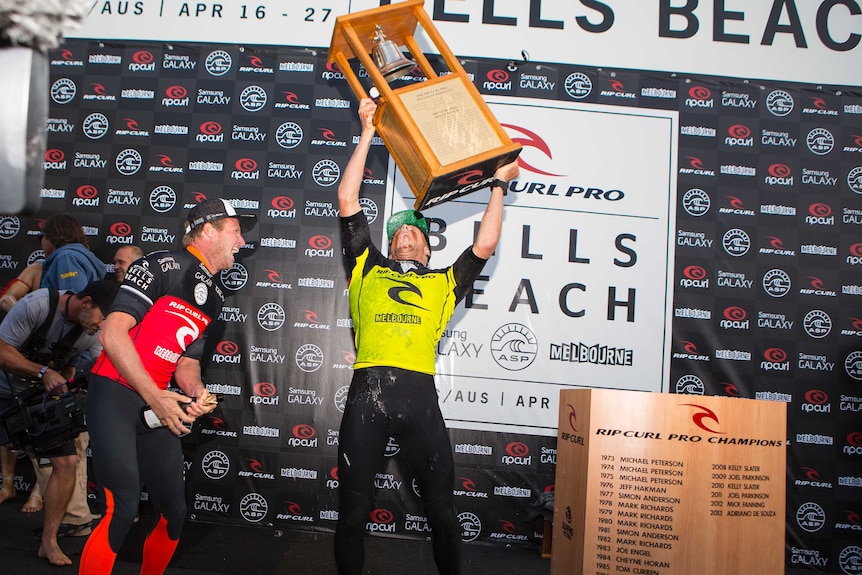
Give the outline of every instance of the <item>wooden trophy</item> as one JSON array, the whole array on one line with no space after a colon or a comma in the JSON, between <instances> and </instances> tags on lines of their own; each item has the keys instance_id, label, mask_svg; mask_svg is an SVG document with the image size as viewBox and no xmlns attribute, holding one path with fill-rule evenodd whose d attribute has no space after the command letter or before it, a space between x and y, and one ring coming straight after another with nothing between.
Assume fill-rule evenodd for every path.
<instances>
[{"instance_id":1,"label":"wooden trophy","mask_svg":"<svg viewBox=\"0 0 862 575\"><path fill-rule=\"evenodd\" d=\"M786 480L786 403L750 399L599 389L567 389L560 392L560 399L551 575L609 575L619 573L658 575L784 575Z\"/></svg>"},{"instance_id":2,"label":"wooden trophy","mask_svg":"<svg viewBox=\"0 0 862 575\"><path fill-rule=\"evenodd\" d=\"M369 97L348 62L357 57L366 70L379 94L378 107L374 120L376 128L416 198L414 208L423 209L489 186L497 168L514 160L520 152L522 146L512 142L500 125L456 58L444 42L423 7L424 0L408 0L398 3L341 16L336 19L328 59L337 64L355 95L360 99ZM418 23L439 52L449 71L445 76L438 76L414 39ZM392 89L388 83L418 66L428 81ZM416 63L406 58L400 49L404 45Z\"/></svg>"}]
</instances>

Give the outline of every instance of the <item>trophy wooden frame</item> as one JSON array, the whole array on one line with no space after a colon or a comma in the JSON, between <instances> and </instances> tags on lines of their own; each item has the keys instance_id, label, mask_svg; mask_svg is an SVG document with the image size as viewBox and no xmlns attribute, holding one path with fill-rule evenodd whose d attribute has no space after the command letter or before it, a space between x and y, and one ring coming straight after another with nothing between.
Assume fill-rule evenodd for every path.
<instances>
[{"instance_id":1,"label":"trophy wooden frame","mask_svg":"<svg viewBox=\"0 0 862 575\"><path fill-rule=\"evenodd\" d=\"M374 122L377 130L416 198L415 209L423 209L489 186L497 167L515 160L522 147L513 142L502 128L454 55L445 43L424 9L424 0L408 0L401 2L337 17L327 61L337 64L355 95L361 99L369 96L348 61L358 57L380 95ZM392 89L371 57L378 25L388 40L406 48L428 81ZM450 73L439 77L414 38L418 24L437 48Z\"/></svg>"},{"instance_id":2,"label":"trophy wooden frame","mask_svg":"<svg viewBox=\"0 0 862 575\"><path fill-rule=\"evenodd\" d=\"M608 575L621 572L663 575L737 575L741 574L784 575L786 483L786 403L751 399L599 389L567 389L560 392L551 575Z\"/></svg>"}]
</instances>

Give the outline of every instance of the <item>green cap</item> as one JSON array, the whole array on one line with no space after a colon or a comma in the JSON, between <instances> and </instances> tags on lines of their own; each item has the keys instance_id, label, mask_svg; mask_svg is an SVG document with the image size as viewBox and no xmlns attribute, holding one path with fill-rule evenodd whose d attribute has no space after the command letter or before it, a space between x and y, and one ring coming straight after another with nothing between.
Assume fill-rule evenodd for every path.
<instances>
[{"instance_id":1,"label":"green cap","mask_svg":"<svg viewBox=\"0 0 862 575\"><path fill-rule=\"evenodd\" d=\"M422 213L416 210L405 210L396 213L391 216L387 222L386 228L388 240L390 243L396 231L404 224L416 227L422 232L428 243L428 227L427 222Z\"/></svg>"}]
</instances>

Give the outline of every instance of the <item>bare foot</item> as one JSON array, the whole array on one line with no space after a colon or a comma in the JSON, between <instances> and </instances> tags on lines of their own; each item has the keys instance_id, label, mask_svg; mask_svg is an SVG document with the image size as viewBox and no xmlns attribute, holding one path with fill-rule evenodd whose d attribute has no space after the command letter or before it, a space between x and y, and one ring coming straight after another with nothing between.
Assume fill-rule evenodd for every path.
<instances>
[{"instance_id":1,"label":"bare foot","mask_svg":"<svg viewBox=\"0 0 862 575\"><path fill-rule=\"evenodd\" d=\"M16 491L12 482L4 482L0 491L0 504L9 499L13 499L16 495Z\"/></svg>"},{"instance_id":2,"label":"bare foot","mask_svg":"<svg viewBox=\"0 0 862 575\"><path fill-rule=\"evenodd\" d=\"M46 559L53 565L62 566L71 565L72 563L71 559L61 550L55 540L52 544L48 544L43 540L38 551L38 557Z\"/></svg>"},{"instance_id":3,"label":"bare foot","mask_svg":"<svg viewBox=\"0 0 862 575\"><path fill-rule=\"evenodd\" d=\"M28 499L21 509L21 512L26 513L35 513L41 511L43 507L43 498L40 490L37 485L32 490Z\"/></svg>"}]
</instances>

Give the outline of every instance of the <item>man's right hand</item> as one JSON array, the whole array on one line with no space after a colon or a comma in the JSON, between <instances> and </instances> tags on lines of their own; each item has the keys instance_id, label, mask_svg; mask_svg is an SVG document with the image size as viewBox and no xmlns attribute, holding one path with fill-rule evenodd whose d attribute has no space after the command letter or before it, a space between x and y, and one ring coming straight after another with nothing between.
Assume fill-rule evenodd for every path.
<instances>
[{"instance_id":1,"label":"man's right hand","mask_svg":"<svg viewBox=\"0 0 862 575\"><path fill-rule=\"evenodd\" d=\"M193 423L195 418L189 415L180 407L179 403L186 404L192 402L192 398L179 393L167 390L160 390L152 397L147 399L147 403L159 419L159 421L173 433L178 436L189 433L191 430L183 425L185 423Z\"/></svg>"},{"instance_id":2,"label":"man's right hand","mask_svg":"<svg viewBox=\"0 0 862 575\"><path fill-rule=\"evenodd\" d=\"M63 375L53 369L49 369L44 374L41 381L46 392L56 393L60 394L65 393L69 390L66 386L67 380Z\"/></svg>"},{"instance_id":3,"label":"man's right hand","mask_svg":"<svg viewBox=\"0 0 862 575\"><path fill-rule=\"evenodd\" d=\"M377 105L371 98L364 98L360 100L358 112L363 131L368 130L375 130L373 119L377 109Z\"/></svg>"}]
</instances>

